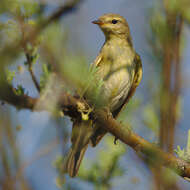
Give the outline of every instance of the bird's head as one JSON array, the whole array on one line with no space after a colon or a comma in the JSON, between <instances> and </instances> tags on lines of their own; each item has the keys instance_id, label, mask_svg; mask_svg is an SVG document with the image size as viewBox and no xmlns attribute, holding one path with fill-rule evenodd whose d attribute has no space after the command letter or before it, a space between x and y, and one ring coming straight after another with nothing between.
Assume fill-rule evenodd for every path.
<instances>
[{"instance_id":1,"label":"bird's head","mask_svg":"<svg viewBox=\"0 0 190 190\"><path fill-rule=\"evenodd\" d=\"M109 13L110 14L105 14L100 17L99 18L99 19L92 22L93 24L97 24L101 29L104 33L106 37L107 38L111 38L113 36L119 37L123 37L127 38L130 37L130 33L128 24L124 17L121 16L117 14L113 14Z\"/></svg>"}]
</instances>

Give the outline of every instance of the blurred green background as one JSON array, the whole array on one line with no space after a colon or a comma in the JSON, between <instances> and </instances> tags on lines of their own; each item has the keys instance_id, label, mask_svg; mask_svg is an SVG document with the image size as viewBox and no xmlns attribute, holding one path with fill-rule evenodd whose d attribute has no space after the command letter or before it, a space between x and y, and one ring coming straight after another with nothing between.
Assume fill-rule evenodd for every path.
<instances>
[{"instance_id":1,"label":"blurred green background","mask_svg":"<svg viewBox=\"0 0 190 190\"><path fill-rule=\"evenodd\" d=\"M135 132L146 139L161 146L165 150L172 153L175 149L177 154L183 158L187 158L188 152L187 142L189 125L190 99L189 77L190 73L189 59L190 39L189 25L190 21L190 2L186 0L179 1L175 0L98 0L94 1L86 0L79 3L76 8L65 15L58 21L50 23L46 26L41 26L42 31L37 39L28 38L29 32L66 2L59 0L1 0L0 7L0 70L1 74L0 83L0 101L7 94L4 76L8 77L7 82L15 87L18 95L27 94L33 97L38 97L39 93L32 79L31 67L42 90L42 99L36 107L44 105L51 109L52 113L44 112L34 112L22 109L18 109L1 101L0 110L0 190L42 190L71 189L75 190L86 189L114 189L135 189L139 190L156 189L190 189L190 184L170 171L164 170L164 181L147 161L128 147L119 141L114 146L114 138L108 134L95 149L89 148L79 172L79 176L73 179L62 175L59 171L62 161L62 157L70 146L71 123L69 117L62 117L54 110L55 106L54 98L59 95L59 89L63 87L71 93L76 89L80 91L86 83L86 69L95 58L104 42L104 36L100 29L90 22L105 13L118 13L126 18L130 26L134 47L141 57L143 65L143 76L142 81L134 96L120 116L118 120L128 123ZM63 75L64 82L56 81L53 76L53 72ZM22 44L17 48L17 43L21 40ZM24 43L27 38L31 40Z\"/></svg>"}]
</instances>

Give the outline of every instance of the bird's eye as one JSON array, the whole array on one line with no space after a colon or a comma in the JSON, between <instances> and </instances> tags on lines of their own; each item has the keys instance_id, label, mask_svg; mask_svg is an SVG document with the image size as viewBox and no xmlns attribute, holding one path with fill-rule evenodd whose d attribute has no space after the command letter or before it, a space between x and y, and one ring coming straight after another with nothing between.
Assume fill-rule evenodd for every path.
<instances>
[{"instance_id":1,"label":"bird's eye","mask_svg":"<svg viewBox=\"0 0 190 190\"><path fill-rule=\"evenodd\" d=\"M119 20L113 19L112 22L112 24L116 24L118 21Z\"/></svg>"}]
</instances>

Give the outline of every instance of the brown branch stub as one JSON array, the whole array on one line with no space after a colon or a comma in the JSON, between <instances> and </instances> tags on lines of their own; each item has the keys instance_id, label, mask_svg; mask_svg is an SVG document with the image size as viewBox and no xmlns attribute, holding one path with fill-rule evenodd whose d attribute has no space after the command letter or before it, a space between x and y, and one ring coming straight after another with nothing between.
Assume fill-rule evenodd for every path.
<instances>
[{"instance_id":1,"label":"brown branch stub","mask_svg":"<svg viewBox=\"0 0 190 190\"><path fill-rule=\"evenodd\" d=\"M28 109L33 110L36 103L38 99L37 98L33 98L27 95L17 95L14 90L14 88L7 84L8 85L2 85L1 88L4 89L0 91L0 100L1 100L9 104L14 106L19 109Z\"/></svg>"}]
</instances>

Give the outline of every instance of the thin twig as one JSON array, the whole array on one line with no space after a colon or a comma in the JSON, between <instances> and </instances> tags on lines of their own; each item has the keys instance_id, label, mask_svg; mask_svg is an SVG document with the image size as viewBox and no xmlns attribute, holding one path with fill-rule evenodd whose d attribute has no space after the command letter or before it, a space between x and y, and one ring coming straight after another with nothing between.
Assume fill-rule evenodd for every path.
<instances>
[{"instance_id":1,"label":"thin twig","mask_svg":"<svg viewBox=\"0 0 190 190\"><path fill-rule=\"evenodd\" d=\"M178 119L178 103L180 95L182 83L181 85L181 77L182 79L181 72L181 58L180 49L181 41L183 26L183 19L181 15L179 15L177 19L176 17L176 32L174 54L174 88L172 93L171 102L171 112L174 114L171 114L171 126L173 126L173 129L169 131L170 140L169 145L169 149L172 150L173 150L174 141L175 133L175 127L177 123Z\"/></svg>"},{"instance_id":2,"label":"thin twig","mask_svg":"<svg viewBox=\"0 0 190 190\"><path fill-rule=\"evenodd\" d=\"M40 86L36 78L32 68L33 64L32 59L30 55L26 53L26 57L28 65L28 69L30 74L35 86L39 93L40 93L40 89L41 91Z\"/></svg>"},{"instance_id":3,"label":"thin twig","mask_svg":"<svg viewBox=\"0 0 190 190\"><path fill-rule=\"evenodd\" d=\"M41 32L50 24L58 20L65 15L72 12L72 11L77 9L77 6L84 0L73 0L69 1L59 8L47 18L44 19L39 22L35 28L29 30L24 39L19 40L19 41L14 43L10 45L10 44L6 46L2 49L0 51L0 57L5 58L7 58L7 52L9 52L9 58L11 61L11 58L15 58L15 56L19 54L22 49L23 45L30 41L30 42L34 41ZM5 63L1 63L1 67L3 68L6 64ZM10 61L9 62L10 64Z\"/></svg>"},{"instance_id":4,"label":"thin twig","mask_svg":"<svg viewBox=\"0 0 190 190\"><path fill-rule=\"evenodd\" d=\"M36 38L41 32L43 30L50 24L53 22L58 21L62 16L66 15L71 12L75 10L79 4L80 2L81 4L82 0L70 0L72 1L67 1L64 5L59 8L51 15L46 19L45 19L38 24L36 28L29 33L26 37L26 41L34 41ZM24 43L26 42L21 42Z\"/></svg>"}]
</instances>

